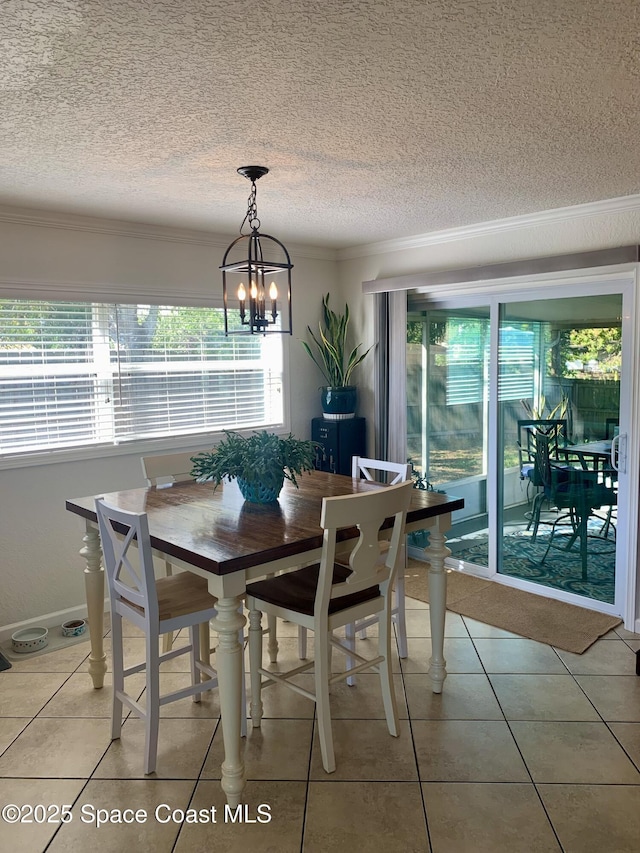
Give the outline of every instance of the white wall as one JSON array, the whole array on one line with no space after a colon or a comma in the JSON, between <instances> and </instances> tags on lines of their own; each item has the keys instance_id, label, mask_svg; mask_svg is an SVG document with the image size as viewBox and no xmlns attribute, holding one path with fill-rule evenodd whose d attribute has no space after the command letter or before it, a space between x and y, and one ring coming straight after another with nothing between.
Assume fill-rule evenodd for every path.
<instances>
[{"instance_id":1,"label":"white wall","mask_svg":"<svg viewBox=\"0 0 640 853\"><path fill-rule=\"evenodd\" d=\"M214 235L0 208L0 244L3 248L0 269L0 294L19 296L37 293L50 298L117 298L125 294L138 298L193 301L221 293L221 276L218 269L224 249L235 235ZM84 529L80 519L65 510L65 498L144 486L139 459L140 454L171 449L171 444L147 442L134 448L113 448L73 461L58 462L52 453L40 464L0 469L0 632L2 627L84 603L83 560L78 554ZM321 382L320 374L299 344L307 325L317 326L324 292L336 293L337 267L333 251L288 246L293 260L293 299L294 337L284 339L289 352L292 432L302 438L310 438L310 419L321 413L317 389ZM190 447L182 441L180 448L197 450L211 443L202 437Z\"/></svg>"}]
</instances>

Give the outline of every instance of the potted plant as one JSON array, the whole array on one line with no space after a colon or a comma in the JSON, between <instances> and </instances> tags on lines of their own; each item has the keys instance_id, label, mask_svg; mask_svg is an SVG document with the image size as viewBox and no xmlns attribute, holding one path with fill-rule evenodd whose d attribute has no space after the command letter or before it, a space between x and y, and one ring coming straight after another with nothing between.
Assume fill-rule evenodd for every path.
<instances>
[{"instance_id":1,"label":"potted plant","mask_svg":"<svg viewBox=\"0 0 640 853\"><path fill-rule=\"evenodd\" d=\"M286 478L297 487L296 476L314 469L316 444L311 441L297 439L291 434L284 438L264 430L245 437L234 431L225 431L225 437L212 451L204 451L191 458L193 465L191 475L199 482L213 481L216 487L225 479L229 481L235 479L245 500L257 503L268 503L276 501Z\"/></svg>"},{"instance_id":2,"label":"potted plant","mask_svg":"<svg viewBox=\"0 0 640 853\"><path fill-rule=\"evenodd\" d=\"M372 347L361 353L361 343L349 350L347 343L347 337L350 314L346 303L344 313L338 314L329 307L329 293L322 300L323 315L317 336L309 326L307 327L314 349L307 342L301 341L309 355L320 370L327 383L322 389L322 405L325 418L337 420L354 417L357 398L357 388L351 384L351 378L354 370L364 359Z\"/></svg>"}]
</instances>

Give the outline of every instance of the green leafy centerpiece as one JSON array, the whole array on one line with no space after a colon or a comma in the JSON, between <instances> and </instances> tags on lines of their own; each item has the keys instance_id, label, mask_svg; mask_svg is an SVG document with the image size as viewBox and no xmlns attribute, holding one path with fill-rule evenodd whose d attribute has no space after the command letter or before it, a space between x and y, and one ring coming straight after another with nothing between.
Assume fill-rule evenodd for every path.
<instances>
[{"instance_id":1,"label":"green leafy centerpiece","mask_svg":"<svg viewBox=\"0 0 640 853\"><path fill-rule=\"evenodd\" d=\"M291 433L284 438L264 430L245 437L234 431L225 431L225 438L211 451L204 451L191 458L193 465L190 475L200 482L214 481L216 487L225 479L231 481L235 478L245 500L256 503L270 503L276 501L286 478L298 487L296 476L314 469L316 445L311 441L296 439Z\"/></svg>"}]
</instances>

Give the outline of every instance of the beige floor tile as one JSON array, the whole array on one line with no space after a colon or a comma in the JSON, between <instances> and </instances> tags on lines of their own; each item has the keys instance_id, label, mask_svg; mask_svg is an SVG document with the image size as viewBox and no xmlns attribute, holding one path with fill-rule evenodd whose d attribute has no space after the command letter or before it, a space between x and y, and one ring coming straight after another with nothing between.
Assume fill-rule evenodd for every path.
<instances>
[{"instance_id":1,"label":"beige floor tile","mask_svg":"<svg viewBox=\"0 0 640 853\"><path fill-rule=\"evenodd\" d=\"M535 783L640 784L640 774L626 755L604 723L592 722L523 722L517 721L510 724L514 736Z\"/></svg>"},{"instance_id":2,"label":"beige floor tile","mask_svg":"<svg viewBox=\"0 0 640 853\"><path fill-rule=\"evenodd\" d=\"M333 720L332 725L336 767L335 772L329 775L323 770L317 723L315 730L310 775L310 779L321 781L336 780L393 781L416 781L418 777L410 730L407 721L399 720L399 737L390 736L385 720Z\"/></svg>"},{"instance_id":3,"label":"beige floor tile","mask_svg":"<svg viewBox=\"0 0 640 853\"><path fill-rule=\"evenodd\" d=\"M354 851L365 853L430 853L420 791L418 783L380 782L365 782L355 786L349 782L310 782L309 787L306 821L302 853L325 853L338 850Z\"/></svg>"},{"instance_id":4,"label":"beige floor tile","mask_svg":"<svg viewBox=\"0 0 640 853\"><path fill-rule=\"evenodd\" d=\"M489 624L483 623L464 615L463 620L471 637L474 638L510 638L521 639L520 635L513 633Z\"/></svg>"},{"instance_id":5,"label":"beige floor tile","mask_svg":"<svg viewBox=\"0 0 640 853\"><path fill-rule=\"evenodd\" d=\"M619 723L611 722L609 727L624 749L634 762L636 766L640 770L640 723Z\"/></svg>"},{"instance_id":6,"label":"beige floor tile","mask_svg":"<svg viewBox=\"0 0 640 853\"><path fill-rule=\"evenodd\" d=\"M487 673L537 673L550 674L555 673L562 674L566 673L566 669L556 653L550 646L527 639L476 638L474 644Z\"/></svg>"},{"instance_id":7,"label":"beige floor tile","mask_svg":"<svg viewBox=\"0 0 640 853\"><path fill-rule=\"evenodd\" d=\"M625 641L629 647L633 652L637 652L640 648L640 640L634 639L629 639Z\"/></svg>"},{"instance_id":8,"label":"beige floor tile","mask_svg":"<svg viewBox=\"0 0 640 853\"><path fill-rule=\"evenodd\" d=\"M471 639L454 637L446 639L444 651L447 664L447 672L452 673L483 673L484 671ZM413 638L408 644L409 656L401 661L402 670L406 673L428 673L429 661L432 653L431 638Z\"/></svg>"},{"instance_id":9,"label":"beige floor tile","mask_svg":"<svg viewBox=\"0 0 640 853\"><path fill-rule=\"evenodd\" d=\"M539 785L538 789L562 845L565 853L638 853L640 838L640 787L592 785Z\"/></svg>"},{"instance_id":10,"label":"beige floor tile","mask_svg":"<svg viewBox=\"0 0 640 853\"><path fill-rule=\"evenodd\" d=\"M529 782L530 778L506 722L490 721L431 720L427 721L414 721L412 726L421 781L466 782Z\"/></svg>"},{"instance_id":11,"label":"beige floor tile","mask_svg":"<svg viewBox=\"0 0 640 853\"><path fill-rule=\"evenodd\" d=\"M90 646L87 640L60 649L32 657L28 655L23 658L12 660L12 672L19 673L49 673L58 672L73 673L89 655Z\"/></svg>"},{"instance_id":12,"label":"beige floor tile","mask_svg":"<svg viewBox=\"0 0 640 853\"><path fill-rule=\"evenodd\" d=\"M100 689L93 688L91 680L86 672L72 674L68 679L39 713L38 717L98 717L111 718L112 710L112 673L106 673L104 687ZM126 688L138 698L144 689L144 675L134 675L127 679ZM129 709L123 708L123 718L129 715Z\"/></svg>"},{"instance_id":13,"label":"beige floor tile","mask_svg":"<svg viewBox=\"0 0 640 853\"><path fill-rule=\"evenodd\" d=\"M0 755L4 752L29 723L31 718L5 717L0 717Z\"/></svg>"},{"instance_id":14,"label":"beige floor tile","mask_svg":"<svg viewBox=\"0 0 640 853\"><path fill-rule=\"evenodd\" d=\"M181 825L169 818L177 810L183 810L187 808L195 783L175 780L117 780L90 780L72 811L73 820L63 826L48 849L48 853L80 853L93 849L105 853L119 853L124 850L152 850L156 853L171 853ZM117 822L117 813L126 809L132 809L133 813L129 815L130 823ZM102 825L97 825L97 819L103 820Z\"/></svg>"},{"instance_id":15,"label":"beige floor tile","mask_svg":"<svg viewBox=\"0 0 640 853\"><path fill-rule=\"evenodd\" d=\"M227 853L245 853L250 850L259 853L299 853L301 846L306 789L306 782L266 781L251 781L247 783L240 813L235 809L225 808L226 800L218 781L200 781L189 808L210 812L214 806L215 823L183 823L174 853L193 853L197 851L223 851Z\"/></svg>"},{"instance_id":16,"label":"beige floor tile","mask_svg":"<svg viewBox=\"0 0 640 853\"><path fill-rule=\"evenodd\" d=\"M20 851L20 853L41 853L54 835L62 826L61 819L62 813L57 807L67 806L71 807L86 783L85 779L0 779L0 805L13 804L20 806L44 806L46 810L44 814L22 811L22 816L30 819L29 823L9 823L5 821L0 822L0 848L4 851ZM43 822L37 819L43 816L47 819Z\"/></svg>"},{"instance_id":17,"label":"beige floor tile","mask_svg":"<svg viewBox=\"0 0 640 853\"><path fill-rule=\"evenodd\" d=\"M144 747L145 729L144 722L138 718L130 717L122 726L121 738L111 742L105 755L96 770L94 777L99 778L143 779L147 778L178 779L197 779L206 756L218 721L210 719L175 719L165 718L160 721L156 772L150 777L144 777Z\"/></svg>"},{"instance_id":18,"label":"beige floor tile","mask_svg":"<svg viewBox=\"0 0 640 853\"><path fill-rule=\"evenodd\" d=\"M640 634L626 629L621 624L613 629L618 636L624 639L629 639L633 640L635 639L640 640Z\"/></svg>"},{"instance_id":19,"label":"beige floor tile","mask_svg":"<svg viewBox=\"0 0 640 853\"><path fill-rule=\"evenodd\" d=\"M366 658L372 659L378 657L378 636L368 636L366 640L356 640L356 652ZM334 648L332 659L332 668L334 672L344 672L346 667L347 657L340 651ZM392 637L391 644L391 672L401 673L402 669L398 655L398 649L394 639Z\"/></svg>"},{"instance_id":20,"label":"beige floor tile","mask_svg":"<svg viewBox=\"0 0 640 853\"><path fill-rule=\"evenodd\" d=\"M415 638L420 637L429 637L431 633L429 614L429 609L425 610L418 610L406 611L406 621L407 637ZM447 617L455 615L453 614L447 614Z\"/></svg>"},{"instance_id":21,"label":"beige floor tile","mask_svg":"<svg viewBox=\"0 0 640 853\"><path fill-rule=\"evenodd\" d=\"M531 720L586 721L599 721L600 717L573 678L569 675L525 675L494 674L489 676L501 707L507 720Z\"/></svg>"},{"instance_id":22,"label":"beige floor tile","mask_svg":"<svg viewBox=\"0 0 640 853\"><path fill-rule=\"evenodd\" d=\"M312 740L313 720L291 720L265 719L257 730L249 724L248 735L244 743L244 757L246 778L253 780L280 780L295 781L307 779ZM221 727L218 727L202 773L201 779L219 779L224 753Z\"/></svg>"},{"instance_id":23,"label":"beige floor tile","mask_svg":"<svg viewBox=\"0 0 640 853\"><path fill-rule=\"evenodd\" d=\"M32 721L0 758L0 777L16 776L34 778L87 778L92 773L108 746L110 734L109 722L103 719L61 718L39 718Z\"/></svg>"},{"instance_id":24,"label":"beige floor tile","mask_svg":"<svg viewBox=\"0 0 640 853\"><path fill-rule=\"evenodd\" d=\"M23 717L34 717L49 700L56 690L60 688L69 677L67 673L19 673L12 670L1 673L2 680L0 692L0 716Z\"/></svg>"},{"instance_id":25,"label":"beige floor tile","mask_svg":"<svg viewBox=\"0 0 640 853\"><path fill-rule=\"evenodd\" d=\"M465 638L469 636L466 626L461 615L447 610L445 621L445 628L444 637L463 637ZM428 637L431 636L430 625Z\"/></svg>"},{"instance_id":26,"label":"beige floor tile","mask_svg":"<svg viewBox=\"0 0 640 853\"><path fill-rule=\"evenodd\" d=\"M315 713L315 702L291 690L285 686L275 683L262 689L261 696L263 707L263 719L275 718L280 719L312 719ZM293 681L308 690L313 691L313 676L305 674L293 677ZM251 697L250 683L248 678L247 700L249 704ZM250 714L249 705L246 713Z\"/></svg>"},{"instance_id":27,"label":"beige floor tile","mask_svg":"<svg viewBox=\"0 0 640 853\"><path fill-rule=\"evenodd\" d=\"M429 610L429 604L416 599L406 595L405 600L405 610Z\"/></svg>"},{"instance_id":28,"label":"beige floor tile","mask_svg":"<svg viewBox=\"0 0 640 853\"><path fill-rule=\"evenodd\" d=\"M456 674L447 676L441 694L434 694L428 676L421 674L409 674L404 677L409 712L412 719L469 719L502 720L504 717L486 675Z\"/></svg>"},{"instance_id":29,"label":"beige floor tile","mask_svg":"<svg viewBox=\"0 0 640 853\"><path fill-rule=\"evenodd\" d=\"M636 676L598 676L576 675L577 682L592 702L603 719L611 721L640 722L640 679Z\"/></svg>"},{"instance_id":30,"label":"beige floor tile","mask_svg":"<svg viewBox=\"0 0 640 853\"><path fill-rule=\"evenodd\" d=\"M276 671L285 671L296 667L306 662L313 660L314 650L314 639L313 632L309 632L307 640L307 659L301 660L298 655L298 640L294 637L280 637L278 640L278 651L277 662L273 665L270 663L267 648L268 637L264 637L263 648L263 666ZM248 672L248 649L247 651L246 662L246 667ZM334 657L339 660L337 653Z\"/></svg>"},{"instance_id":31,"label":"beige floor tile","mask_svg":"<svg viewBox=\"0 0 640 853\"><path fill-rule=\"evenodd\" d=\"M559 649L556 651L572 674L595 675L635 675L635 654L623 640L613 640L599 640L579 656Z\"/></svg>"},{"instance_id":32,"label":"beige floor tile","mask_svg":"<svg viewBox=\"0 0 640 853\"><path fill-rule=\"evenodd\" d=\"M142 637L123 637L123 643L125 668L141 662L145 659L146 652L145 648L146 640ZM190 672L190 656L185 654L161 664L161 672ZM107 671L112 672L112 651L111 638L104 638L104 650L107 662ZM173 648L188 646L188 639L179 637L174 641ZM158 646L162 652L161 639ZM86 669L89 663L81 667Z\"/></svg>"},{"instance_id":33,"label":"beige floor tile","mask_svg":"<svg viewBox=\"0 0 640 853\"><path fill-rule=\"evenodd\" d=\"M356 676L356 683L352 686L347 685L346 681L338 682L331 686L330 703L332 719L385 719L385 715L379 676L377 674L361 673ZM394 685L399 717L406 719L408 715L401 675L393 675L393 681ZM313 711L316 703L310 703Z\"/></svg>"},{"instance_id":34,"label":"beige floor tile","mask_svg":"<svg viewBox=\"0 0 640 853\"><path fill-rule=\"evenodd\" d=\"M194 702L192 696L166 704L160 708L160 718L208 719L213 721L219 718L220 714L219 696L218 688L202 693L199 702ZM160 694L165 695L191 685L191 674L187 673L162 672L160 676ZM141 704L146 705L146 690L141 695Z\"/></svg>"},{"instance_id":35,"label":"beige floor tile","mask_svg":"<svg viewBox=\"0 0 640 853\"><path fill-rule=\"evenodd\" d=\"M423 783L423 788L433 853L535 853L562 853L532 784L471 784Z\"/></svg>"},{"instance_id":36,"label":"beige floor tile","mask_svg":"<svg viewBox=\"0 0 640 853\"><path fill-rule=\"evenodd\" d=\"M425 610L407 610L406 614L407 634L408 638L423 637L431 637L431 628L428 608ZM469 634L460 615L447 610L445 621L445 637L453 637L468 638Z\"/></svg>"}]
</instances>

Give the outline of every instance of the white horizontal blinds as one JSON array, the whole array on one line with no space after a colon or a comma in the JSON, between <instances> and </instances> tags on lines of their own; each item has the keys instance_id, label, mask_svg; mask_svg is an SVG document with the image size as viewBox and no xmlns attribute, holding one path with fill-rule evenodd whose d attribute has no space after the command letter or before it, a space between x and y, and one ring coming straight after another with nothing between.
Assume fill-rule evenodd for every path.
<instances>
[{"instance_id":1,"label":"white horizontal blinds","mask_svg":"<svg viewBox=\"0 0 640 853\"><path fill-rule=\"evenodd\" d=\"M267 423L264 375L261 340L258 336L224 337L222 312L218 309L120 305L116 307L115 328L118 343L118 372L115 390L118 404L116 410L116 436L120 440L228 427L250 426Z\"/></svg>"},{"instance_id":2,"label":"white horizontal blinds","mask_svg":"<svg viewBox=\"0 0 640 853\"><path fill-rule=\"evenodd\" d=\"M100 341L95 338L96 327L105 322L104 310L99 320L99 307L81 303L0 300L0 452L27 451L94 443L105 439L104 421L109 422L108 403L110 372L104 338Z\"/></svg>"},{"instance_id":3,"label":"white horizontal blinds","mask_svg":"<svg viewBox=\"0 0 640 853\"><path fill-rule=\"evenodd\" d=\"M488 394L489 348L489 320L483 318L449 317L447 321L447 405L456 405L482 402L484 393ZM541 323L511 323L500 328L499 361L500 366L498 393L501 401L531 398L540 362Z\"/></svg>"},{"instance_id":4,"label":"white horizontal blinds","mask_svg":"<svg viewBox=\"0 0 640 853\"><path fill-rule=\"evenodd\" d=\"M446 395L447 406L481 402L485 391L489 354L489 321L483 318L449 317L446 321L447 325L446 336L446 362L447 366Z\"/></svg>"},{"instance_id":5,"label":"white horizontal blinds","mask_svg":"<svg viewBox=\"0 0 640 853\"><path fill-rule=\"evenodd\" d=\"M534 395L534 390L540 366L543 323L520 323L509 321L507 325L501 325L499 336L499 364L498 395L500 401L531 399Z\"/></svg>"},{"instance_id":6,"label":"white horizontal blinds","mask_svg":"<svg viewBox=\"0 0 640 853\"><path fill-rule=\"evenodd\" d=\"M43 303L0 300L0 453L132 440L137 438L195 433L222 429L261 426L282 422L282 344L255 336L225 338L221 309L166 306L94 305L83 303Z\"/></svg>"}]
</instances>

